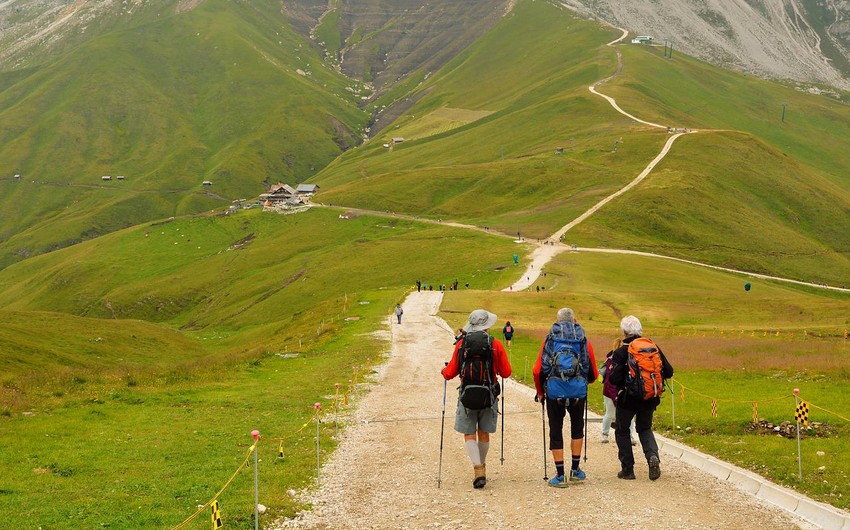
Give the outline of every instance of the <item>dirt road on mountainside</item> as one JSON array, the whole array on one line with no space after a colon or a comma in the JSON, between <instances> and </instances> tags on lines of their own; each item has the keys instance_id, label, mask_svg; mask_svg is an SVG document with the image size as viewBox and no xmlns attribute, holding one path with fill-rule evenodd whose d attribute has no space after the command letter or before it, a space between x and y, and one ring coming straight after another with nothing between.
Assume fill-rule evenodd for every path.
<instances>
[{"instance_id":1,"label":"dirt road on mountainside","mask_svg":"<svg viewBox=\"0 0 850 530\"><path fill-rule=\"evenodd\" d=\"M559 526L581 529L609 527L638 529L673 528L680 529L807 528L802 521L674 458L662 459L662 476L655 482L648 481L646 465L636 465L637 481L617 480L618 465L615 444L600 444L600 423L590 421L588 461L582 464L589 478L566 489L549 488L543 478L543 447L541 407L533 401L531 390L507 380L504 465L500 465L499 431L492 438L487 463L487 486L479 491L472 488L473 469L462 448L462 436L453 430L457 380L448 383L441 489L437 488L443 384L439 371L452 352L453 337L449 325L435 316L442 299L441 292L413 292L403 304L404 316L401 325L388 321L392 337L392 351L358 402L336 450L322 470L322 487L302 493L303 500L312 504L313 510L271 526L277 529L339 530L372 529L520 529ZM553 472L552 458L547 454L549 476ZM460 316L451 325L457 327L466 320ZM605 340L598 339L598 350L604 350ZM599 384L593 384L590 391L601 392ZM515 366L521 374L525 366Z\"/></svg>"}]
</instances>

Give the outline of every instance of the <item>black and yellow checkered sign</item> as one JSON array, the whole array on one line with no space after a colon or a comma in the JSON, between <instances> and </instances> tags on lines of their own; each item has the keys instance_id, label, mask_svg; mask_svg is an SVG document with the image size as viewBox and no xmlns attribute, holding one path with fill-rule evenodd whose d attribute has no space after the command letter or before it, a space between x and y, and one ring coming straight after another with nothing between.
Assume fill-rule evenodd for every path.
<instances>
[{"instance_id":1,"label":"black and yellow checkered sign","mask_svg":"<svg viewBox=\"0 0 850 530\"><path fill-rule=\"evenodd\" d=\"M758 406L757 402L753 402L752 405L752 421L755 425L759 422L758 411Z\"/></svg>"},{"instance_id":2,"label":"black and yellow checkered sign","mask_svg":"<svg viewBox=\"0 0 850 530\"><path fill-rule=\"evenodd\" d=\"M284 455L283 444L281 440L279 447L278 456L279 459L283 459L284 457Z\"/></svg>"},{"instance_id":3,"label":"black and yellow checkered sign","mask_svg":"<svg viewBox=\"0 0 850 530\"><path fill-rule=\"evenodd\" d=\"M212 526L213 530L215 530L222 527L223 525L221 517L220 509L218 500L215 500L211 506L211 516Z\"/></svg>"},{"instance_id":4,"label":"black and yellow checkered sign","mask_svg":"<svg viewBox=\"0 0 850 530\"><path fill-rule=\"evenodd\" d=\"M716 400L712 400L711 407L711 413L712 417L717 417L717 402Z\"/></svg>"},{"instance_id":5,"label":"black and yellow checkered sign","mask_svg":"<svg viewBox=\"0 0 850 530\"><path fill-rule=\"evenodd\" d=\"M808 422L809 406L807 402L801 400L798 404L794 416L797 423L808 427L809 420Z\"/></svg>"}]
</instances>

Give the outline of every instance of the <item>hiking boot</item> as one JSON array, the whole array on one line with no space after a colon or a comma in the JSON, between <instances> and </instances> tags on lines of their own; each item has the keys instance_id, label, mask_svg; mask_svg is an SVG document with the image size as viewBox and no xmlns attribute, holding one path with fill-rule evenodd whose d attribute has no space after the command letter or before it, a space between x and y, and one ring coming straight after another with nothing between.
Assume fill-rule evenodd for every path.
<instances>
[{"instance_id":1,"label":"hiking boot","mask_svg":"<svg viewBox=\"0 0 850 530\"><path fill-rule=\"evenodd\" d=\"M652 481L656 480L661 476L660 461L658 455L653 455L648 459L649 471L649 479Z\"/></svg>"},{"instance_id":2,"label":"hiking boot","mask_svg":"<svg viewBox=\"0 0 850 530\"><path fill-rule=\"evenodd\" d=\"M570 480L573 481L582 481L586 479L586 474L583 470L579 469L575 469L570 471Z\"/></svg>"},{"instance_id":3,"label":"hiking boot","mask_svg":"<svg viewBox=\"0 0 850 530\"><path fill-rule=\"evenodd\" d=\"M559 475L554 477L548 481L548 485L552 487L560 488L564 488L568 487L568 483L565 479L564 475Z\"/></svg>"},{"instance_id":4,"label":"hiking boot","mask_svg":"<svg viewBox=\"0 0 850 530\"><path fill-rule=\"evenodd\" d=\"M609 435L607 434L602 434L601 441L601 443L605 444L609 443Z\"/></svg>"},{"instance_id":5,"label":"hiking boot","mask_svg":"<svg viewBox=\"0 0 850 530\"><path fill-rule=\"evenodd\" d=\"M474 465L474 476L473 487L476 489L480 489L484 487L486 483L486 472L485 467L482 463L482 465Z\"/></svg>"},{"instance_id":6,"label":"hiking boot","mask_svg":"<svg viewBox=\"0 0 850 530\"><path fill-rule=\"evenodd\" d=\"M617 478L627 480L635 480L636 478L634 474L633 470L622 470L617 474Z\"/></svg>"}]
</instances>

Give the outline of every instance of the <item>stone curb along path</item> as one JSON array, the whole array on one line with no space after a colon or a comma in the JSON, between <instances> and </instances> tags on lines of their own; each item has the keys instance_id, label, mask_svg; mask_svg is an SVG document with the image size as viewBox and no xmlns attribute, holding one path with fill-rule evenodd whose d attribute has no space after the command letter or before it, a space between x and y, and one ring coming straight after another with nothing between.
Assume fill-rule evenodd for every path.
<instances>
[{"instance_id":1,"label":"stone curb along path","mask_svg":"<svg viewBox=\"0 0 850 530\"><path fill-rule=\"evenodd\" d=\"M547 476L553 472L552 456L544 450L543 411L533 400L533 390L508 379L505 386L505 443L502 455L499 429L492 437L487 463L488 486L481 490L472 489L472 467L462 447L462 436L453 430L457 380L444 384L438 372L451 355L453 336L450 330L463 322L465 314L449 325L437 316L443 293L412 293L403 304L404 317L401 325L388 321L392 338L391 353L356 399L336 450L323 465L321 487L301 491L301 500L313 507L290 520L281 520L265 528L332 529L520 529L546 527L557 524L574 529L621 527L636 529L665 527L678 529L823 528L847 530L850 526L837 526L844 514L769 483L764 479L662 438L662 477L649 482L645 465L636 466L637 481L617 480L616 443L600 444L600 422L589 421L587 460L581 463L589 478L564 489L549 488L544 480L544 453L548 465ZM440 456L441 413L444 387L447 391L442 460ZM437 469L441 469L442 487L437 488ZM601 393L601 387L594 383L589 391ZM638 447L637 461L643 461Z\"/></svg>"}]
</instances>

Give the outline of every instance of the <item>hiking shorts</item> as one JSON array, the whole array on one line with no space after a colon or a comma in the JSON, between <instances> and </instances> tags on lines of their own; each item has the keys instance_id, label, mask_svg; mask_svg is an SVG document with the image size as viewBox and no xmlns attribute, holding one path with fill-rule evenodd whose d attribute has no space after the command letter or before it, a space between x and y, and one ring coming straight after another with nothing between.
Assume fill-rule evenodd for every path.
<instances>
[{"instance_id":1,"label":"hiking shorts","mask_svg":"<svg viewBox=\"0 0 850 530\"><path fill-rule=\"evenodd\" d=\"M477 410L466 409L458 398L454 428L457 432L465 434L475 434L478 430L489 433L495 433L497 429L497 420L498 412L497 403L487 409Z\"/></svg>"},{"instance_id":2,"label":"hiking shorts","mask_svg":"<svg viewBox=\"0 0 850 530\"><path fill-rule=\"evenodd\" d=\"M567 413L569 413L570 419L571 439L582 439L584 436L584 419L583 415L585 407L586 398L579 398L575 399L547 399L546 402L550 431L550 450L564 449L563 427L564 419Z\"/></svg>"}]
</instances>

